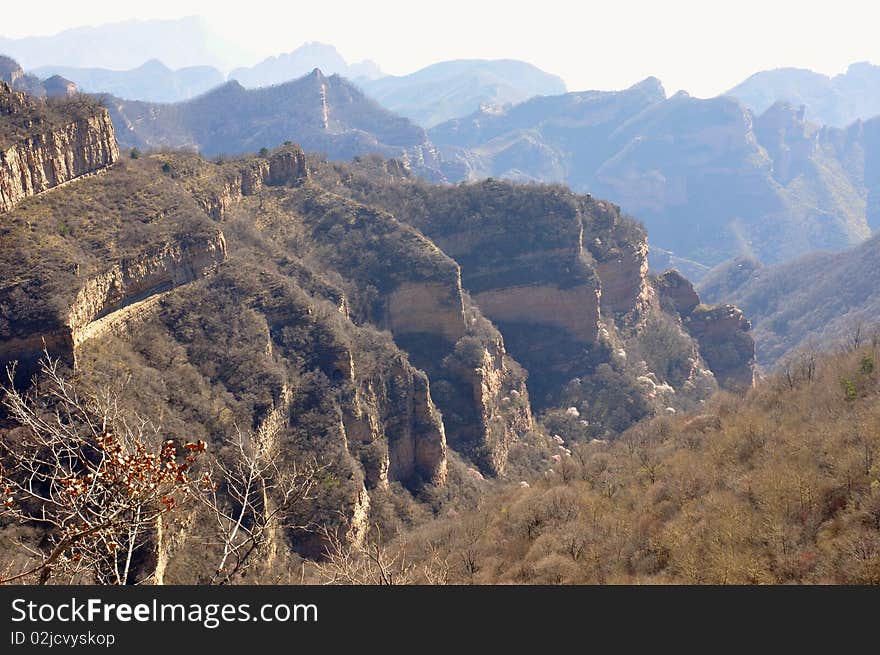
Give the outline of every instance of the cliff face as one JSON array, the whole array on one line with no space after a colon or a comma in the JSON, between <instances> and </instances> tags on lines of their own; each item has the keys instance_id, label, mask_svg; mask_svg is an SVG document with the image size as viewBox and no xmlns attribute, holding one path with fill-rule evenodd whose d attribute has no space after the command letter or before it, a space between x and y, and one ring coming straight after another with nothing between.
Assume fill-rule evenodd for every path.
<instances>
[{"instance_id":1,"label":"cliff face","mask_svg":"<svg viewBox=\"0 0 880 655\"><path fill-rule=\"evenodd\" d=\"M391 178L374 167L336 166L332 169L316 167L315 178L335 191L385 207L397 217L418 228L461 267L461 285L480 312L498 326L508 352L528 370L528 388L533 406L547 413L573 407L582 413L578 429L597 438L624 428L637 419L668 408L688 408L717 389L716 378L723 385L737 385L751 375L750 337L724 320L711 330L695 317L692 328L684 322L700 302L688 281L680 277L680 289L670 277L665 286L648 276L648 244L644 229L612 204L557 187L521 186L490 180L481 183L438 188ZM472 344L455 348L471 354L467 368L476 369L483 350ZM737 341L733 354L722 354L728 338ZM680 307L666 298L669 292L675 296Z\"/></svg>"},{"instance_id":2,"label":"cliff face","mask_svg":"<svg viewBox=\"0 0 880 655\"><path fill-rule=\"evenodd\" d=\"M740 309L732 305L725 305L716 307L705 308L701 306L695 309L685 322L688 330L697 340L700 346L700 353L715 374L721 386L731 389L743 389L751 387L754 383L755 343L750 334L751 324Z\"/></svg>"},{"instance_id":3,"label":"cliff face","mask_svg":"<svg viewBox=\"0 0 880 655\"><path fill-rule=\"evenodd\" d=\"M98 108L93 115L80 117L66 124L35 123L27 135L13 143L5 142L0 153L0 212L6 212L24 199L65 183L80 176L103 169L119 159L119 153L109 115L104 109ZM38 102L14 91L6 83L0 83L0 106L14 121L16 114L33 113Z\"/></svg>"},{"instance_id":4,"label":"cliff face","mask_svg":"<svg viewBox=\"0 0 880 655\"><path fill-rule=\"evenodd\" d=\"M645 416L706 397L707 363L723 379L739 380L738 356L743 323L729 307L718 313L690 301L684 279L655 283L647 276L645 231L612 205L556 187L518 186L497 182L449 187L413 182L398 166L383 166L389 177L362 181L351 166L308 160L297 146L287 146L265 156L212 161L187 153L159 153L120 161L108 171L23 203L4 215L0 261L0 354L5 359L36 360L43 347L76 363L78 381L120 392L128 411L161 420L163 431L205 441L220 462L231 456L228 441L241 431L272 432L279 462L291 466L316 461L322 465L313 500L279 518L265 562L288 549L320 557L326 544L309 531L282 526L327 525L351 543L362 541L375 521L409 520L406 513L436 509L445 493L432 488L467 477L452 450L485 475L502 475L523 465L511 455L529 450L546 464L546 439L533 438L532 404L543 412L543 425L562 424L566 440L608 436ZM157 558L166 580L186 580L187 568L166 554Z\"/></svg>"},{"instance_id":5,"label":"cliff face","mask_svg":"<svg viewBox=\"0 0 880 655\"><path fill-rule=\"evenodd\" d=\"M691 283L675 271L669 271L655 278L655 285L662 301L680 316L684 327L697 341L701 355L723 388L740 390L751 387L754 383L756 350L755 342L750 333L751 323L738 308L732 305L711 306L700 303L699 297Z\"/></svg>"}]
</instances>

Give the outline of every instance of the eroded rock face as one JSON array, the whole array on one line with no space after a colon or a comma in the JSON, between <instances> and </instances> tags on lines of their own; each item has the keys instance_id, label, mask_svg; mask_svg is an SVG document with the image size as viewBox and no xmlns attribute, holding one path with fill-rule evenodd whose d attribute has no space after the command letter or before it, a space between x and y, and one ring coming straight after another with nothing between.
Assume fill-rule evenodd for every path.
<instances>
[{"instance_id":1,"label":"eroded rock face","mask_svg":"<svg viewBox=\"0 0 880 655\"><path fill-rule=\"evenodd\" d=\"M194 196L207 214L214 219L221 220L229 208L244 197L256 195L266 186L293 186L304 183L308 180L308 172L304 152L297 146L291 145L277 151L267 159L263 158L254 159L239 168L224 181L219 192L206 192L202 189L193 189Z\"/></svg>"},{"instance_id":2,"label":"eroded rock face","mask_svg":"<svg viewBox=\"0 0 880 655\"><path fill-rule=\"evenodd\" d=\"M676 271L670 270L656 277L654 283L662 303L679 314L685 329L698 341L700 354L714 374L720 386L729 389L741 389L750 387L754 384L755 344L750 332L751 324L740 309L732 305L713 306L702 304L696 291L691 283Z\"/></svg>"},{"instance_id":3,"label":"eroded rock face","mask_svg":"<svg viewBox=\"0 0 880 655\"><path fill-rule=\"evenodd\" d=\"M511 370L511 361L500 338L493 341L484 350L478 367L460 370L461 377L470 383L475 407L479 408L478 417L480 448L477 462L488 474L497 475L504 472L511 446L523 435L531 430L533 426L525 380Z\"/></svg>"},{"instance_id":4,"label":"eroded rock face","mask_svg":"<svg viewBox=\"0 0 880 655\"><path fill-rule=\"evenodd\" d=\"M98 109L94 115L78 119L65 125L52 127L50 131L37 131L22 140L8 146L0 152L0 213L8 211L24 199L70 181L83 175L103 169L119 159L119 152L108 113L103 109ZM0 83L0 102L4 110L11 113L24 110L35 102L16 92L8 84Z\"/></svg>"},{"instance_id":5,"label":"eroded rock face","mask_svg":"<svg viewBox=\"0 0 880 655\"><path fill-rule=\"evenodd\" d=\"M404 282L391 292L387 300L388 325L393 334L398 335L425 333L439 336L452 345L465 334L465 329L460 285L451 285L438 282Z\"/></svg>"},{"instance_id":6,"label":"eroded rock face","mask_svg":"<svg viewBox=\"0 0 880 655\"><path fill-rule=\"evenodd\" d=\"M723 305L716 307L698 306L684 321L686 328L698 341L701 355L713 372L722 387L730 389L744 389L754 385L755 343L749 332L751 328L751 323L738 308L732 305Z\"/></svg>"},{"instance_id":7,"label":"eroded rock face","mask_svg":"<svg viewBox=\"0 0 880 655\"><path fill-rule=\"evenodd\" d=\"M642 312L650 301L652 290L647 281L648 263L647 259L648 247L646 240L640 240L635 242L624 242L614 245L597 264L597 274L601 284L601 306L604 315L620 319L627 323L637 322Z\"/></svg>"},{"instance_id":8,"label":"eroded rock face","mask_svg":"<svg viewBox=\"0 0 880 655\"><path fill-rule=\"evenodd\" d=\"M167 243L133 260L117 263L102 273L84 280L61 321L56 326L48 325L46 331L0 342L0 363L18 361L29 371L46 351L72 364L76 363L77 349L86 341L111 332L120 333L142 320L145 313L151 311L160 297L170 290L210 274L227 258L226 244L223 234L218 231L213 238L185 243Z\"/></svg>"},{"instance_id":9,"label":"eroded rock face","mask_svg":"<svg viewBox=\"0 0 880 655\"><path fill-rule=\"evenodd\" d=\"M600 316L600 290L597 285L588 283L566 288L560 288L554 285L527 285L487 290L474 295L474 299L483 312L494 321L502 323L532 324L560 328L577 341L594 342L598 339L598 324Z\"/></svg>"},{"instance_id":10,"label":"eroded rock face","mask_svg":"<svg viewBox=\"0 0 880 655\"><path fill-rule=\"evenodd\" d=\"M667 302L680 316L687 317L700 303L699 297L691 282L675 270L669 270L658 276L655 281L655 285L663 302Z\"/></svg>"}]
</instances>

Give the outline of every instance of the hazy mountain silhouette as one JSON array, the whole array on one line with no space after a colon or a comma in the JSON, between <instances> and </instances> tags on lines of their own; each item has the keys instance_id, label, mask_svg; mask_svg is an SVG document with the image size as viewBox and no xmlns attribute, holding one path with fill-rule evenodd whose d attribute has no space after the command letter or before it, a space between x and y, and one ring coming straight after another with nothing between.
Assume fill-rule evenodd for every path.
<instances>
[{"instance_id":1,"label":"hazy mountain silhouette","mask_svg":"<svg viewBox=\"0 0 880 655\"><path fill-rule=\"evenodd\" d=\"M65 66L45 66L34 69L33 73L41 77L60 75L75 82L82 91L93 93L108 93L121 98L160 102L173 102L188 99L205 92L225 82L225 76L216 68L209 66L196 66L172 70L158 60L153 59L136 68L124 71L118 71L100 68L80 68Z\"/></svg>"},{"instance_id":2,"label":"hazy mountain silhouette","mask_svg":"<svg viewBox=\"0 0 880 655\"><path fill-rule=\"evenodd\" d=\"M216 35L201 17L188 17L175 20L131 20L92 27L87 26L70 29L51 36L38 36L15 39L0 37L0 51L14 57L27 70L45 66L96 67L118 70L135 68L152 59L159 59L172 69L194 66L212 66L225 69L242 60L244 55L238 47Z\"/></svg>"},{"instance_id":3,"label":"hazy mountain silhouette","mask_svg":"<svg viewBox=\"0 0 880 655\"><path fill-rule=\"evenodd\" d=\"M534 96L564 94L567 88L561 78L547 73L528 63L514 60L457 60L437 63L405 76L389 76L378 79L357 81L368 94L390 109L428 128L450 119L468 114L485 105L494 106L521 102Z\"/></svg>"},{"instance_id":4,"label":"hazy mountain silhouette","mask_svg":"<svg viewBox=\"0 0 880 655\"><path fill-rule=\"evenodd\" d=\"M331 158L347 160L360 155L375 154L399 158L429 178L438 176L439 162L423 128L381 107L344 78L336 75L327 77L317 69L307 76L284 84L249 90L234 80L196 98L181 103L161 104L126 100L104 96L122 148L193 148L207 155L251 153L266 147L274 147L290 141L300 144L307 150L322 152Z\"/></svg>"},{"instance_id":5,"label":"hazy mountain silhouette","mask_svg":"<svg viewBox=\"0 0 880 655\"><path fill-rule=\"evenodd\" d=\"M805 69L783 68L756 73L726 93L739 99L755 112L761 113L778 101L786 101L795 106L805 106L807 119L825 125L844 127L860 119L867 119L880 114L880 68L867 62L851 64L845 73L831 77Z\"/></svg>"},{"instance_id":6,"label":"hazy mountain silhouette","mask_svg":"<svg viewBox=\"0 0 880 655\"><path fill-rule=\"evenodd\" d=\"M305 43L291 52L268 58L251 67L237 68L229 73L229 79L238 81L248 89L282 83L298 78L317 68L327 75L338 74L351 79L358 77L372 78L381 76L382 72L374 62L366 61L351 65L347 63L334 46L321 43Z\"/></svg>"}]
</instances>

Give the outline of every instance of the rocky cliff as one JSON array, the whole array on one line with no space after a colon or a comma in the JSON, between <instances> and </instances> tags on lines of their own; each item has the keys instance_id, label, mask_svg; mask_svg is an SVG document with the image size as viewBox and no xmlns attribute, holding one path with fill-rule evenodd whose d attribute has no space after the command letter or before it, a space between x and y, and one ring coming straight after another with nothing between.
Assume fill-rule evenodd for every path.
<instances>
[{"instance_id":1,"label":"rocky cliff","mask_svg":"<svg viewBox=\"0 0 880 655\"><path fill-rule=\"evenodd\" d=\"M355 545L376 525L393 529L427 513L451 510L488 476L520 475L567 455L564 441L611 437L642 417L698 403L716 387L710 367L722 381L736 379L727 349L737 310L690 306L685 280L664 305L664 288L647 276L647 241L643 228L611 204L558 187L526 186L494 181L451 187L415 181L404 166L370 160L343 165L306 157L300 147L289 145L260 156L209 160L192 153L163 152L122 159L102 175L89 176L20 204L4 214L0 234L0 351L4 360L36 360L43 347L75 363L77 383L118 393L126 415L154 418L165 433L203 440L220 463L232 456L229 442L240 433L273 431L279 462L286 466L320 463L313 499L278 518L264 566L288 566L289 550L320 557L327 542L309 526L325 526ZM165 580L192 581L201 564L168 553L154 556ZM197 514L186 527L162 527L174 540L201 539Z\"/></svg>"},{"instance_id":2,"label":"rocky cliff","mask_svg":"<svg viewBox=\"0 0 880 655\"><path fill-rule=\"evenodd\" d=\"M65 108L29 97L13 90L10 85L0 82L0 112L3 116L0 132L0 212L6 212L24 199L65 183L80 176L106 168L120 157L112 126L107 111L97 106L85 106L65 118Z\"/></svg>"},{"instance_id":3,"label":"rocky cliff","mask_svg":"<svg viewBox=\"0 0 880 655\"><path fill-rule=\"evenodd\" d=\"M736 363L712 350L713 335L722 343L725 337L712 332L700 343L695 335L703 330L702 323L691 330L680 313L665 301L648 272L648 247L644 229L612 204L556 187L520 186L493 180L454 187L432 187L413 180L394 178L386 171L368 163L345 166L338 164L313 167L313 175L325 188L382 206L423 233L461 267L461 284L473 305L499 328L508 353L527 370L531 405L545 413L574 408L581 416L575 423L582 434L601 437L653 412L691 406L718 387L711 363L719 368L717 382L732 387L742 380L734 371L750 376L753 359L746 353ZM482 357L483 348L465 343L456 348L457 356L476 363Z\"/></svg>"},{"instance_id":4,"label":"rocky cliff","mask_svg":"<svg viewBox=\"0 0 880 655\"><path fill-rule=\"evenodd\" d=\"M679 314L685 328L697 341L701 355L718 380L721 386L728 389L748 389L754 384L756 355L755 342L750 333L751 323L739 308L732 305L711 306L700 303L699 297L690 282L673 269L655 278L655 285L663 301L669 303L671 309Z\"/></svg>"}]
</instances>

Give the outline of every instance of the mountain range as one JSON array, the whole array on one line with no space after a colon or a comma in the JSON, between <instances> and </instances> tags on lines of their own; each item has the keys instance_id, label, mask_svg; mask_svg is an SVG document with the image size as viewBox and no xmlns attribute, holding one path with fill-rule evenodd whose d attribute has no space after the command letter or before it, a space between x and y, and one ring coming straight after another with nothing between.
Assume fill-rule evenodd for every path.
<instances>
[{"instance_id":1,"label":"mountain range","mask_svg":"<svg viewBox=\"0 0 880 655\"><path fill-rule=\"evenodd\" d=\"M121 147L142 149L183 148L198 151L210 156L249 153L295 141L308 150L321 152L331 158L348 160L356 156L375 154L399 159L428 177L439 177L439 161L424 129L390 112L365 96L351 83L337 75L326 77L317 69L309 75L284 84L248 90L234 80L194 99L174 104L159 104L123 100L107 96L102 99L110 111Z\"/></svg>"},{"instance_id":2,"label":"mountain range","mask_svg":"<svg viewBox=\"0 0 880 655\"><path fill-rule=\"evenodd\" d=\"M267 58L251 67L239 67L229 73L229 79L238 81L247 88L255 88L283 83L303 76L315 69L320 69L326 75L336 74L351 79L362 78L366 80L382 77L383 73L375 62L367 61L349 64L333 46L314 42L303 44L291 52Z\"/></svg>"},{"instance_id":3,"label":"mountain range","mask_svg":"<svg viewBox=\"0 0 880 655\"><path fill-rule=\"evenodd\" d=\"M454 118L472 113L483 106L496 107L522 102L535 96L556 95L567 92L562 78L547 73L530 64L514 60L457 60L434 64L409 75L377 77L373 79L355 79L365 92L386 107L427 128Z\"/></svg>"},{"instance_id":4,"label":"mountain range","mask_svg":"<svg viewBox=\"0 0 880 655\"><path fill-rule=\"evenodd\" d=\"M165 103L179 101L196 96L224 83L225 77L219 70L211 66L194 66L172 70L157 59L152 59L131 70L120 71L101 68L82 68L54 65L35 68L30 72L39 77L58 75L71 80L83 91L89 93L106 93L122 98Z\"/></svg>"},{"instance_id":5,"label":"mountain range","mask_svg":"<svg viewBox=\"0 0 880 655\"><path fill-rule=\"evenodd\" d=\"M871 428L880 416L880 329L873 326L880 304L880 116L838 127L812 122L808 107L784 97L753 108L731 95L699 100L681 91L670 97L655 77L621 91L566 92L560 81L520 62L449 61L406 77L352 80L317 68L289 80L296 68L320 61L356 75L332 47L312 44L238 72L254 89L211 68L173 70L156 61L119 75L91 69L92 84L182 100L163 103L81 91L56 68L46 80L0 57L0 369L10 365L10 383L0 390L0 542L0 574L39 582L153 584L333 582L507 583L877 583L880 440ZM57 521L54 508L84 502L93 516L110 502L132 502L132 488L144 489L147 516L128 510L99 523ZM120 574L119 543L128 539L128 557ZM144 462L139 475L124 474L132 459ZM200 88L216 72L220 84Z\"/></svg>"},{"instance_id":6,"label":"mountain range","mask_svg":"<svg viewBox=\"0 0 880 655\"><path fill-rule=\"evenodd\" d=\"M875 155L861 139L860 126L849 130L821 128L806 121L802 112L780 102L757 116L733 98L696 99L681 91L668 99L659 81L652 77L622 92L586 92L534 99L503 110L485 110L434 127L428 134L440 151L448 179L476 179L488 176L519 180L562 182L577 190L607 197L639 217L649 229L653 244L677 257L695 275L734 256L748 254L767 262L782 261L819 248L844 248L868 237L874 217L868 215L865 171Z\"/></svg>"},{"instance_id":7,"label":"mountain range","mask_svg":"<svg viewBox=\"0 0 880 655\"><path fill-rule=\"evenodd\" d=\"M880 68L868 62L859 62L849 66L846 72L832 77L806 69L783 68L756 73L726 93L737 98L756 113L761 113L778 101L788 102L796 107L804 106L807 119L818 124L843 128L857 121L871 118L880 114Z\"/></svg>"},{"instance_id":8,"label":"mountain range","mask_svg":"<svg viewBox=\"0 0 880 655\"><path fill-rule=\"evenodd\" d=\"M754 349L749 322L736 307L703 305L689 281L677 274L649 275L645 230L611 203L557 186L521 185L497 180L455 185L427 183L393 160L367 156L348 163L310 156L294 143L240 157L208 158L186 151L157 151L133 157L118 148L109 112L94 96L78 95L50 102L0 84L0 366L17 361L15 384L29 389L46 353L76 370L75 383L84 395L101 389L117 398L121 416L155 416L164 435L181 433L210 452L215 464L235 465L234 439L251 430L282 471L320 461L320 479L306 503L287 506L271 486L261 487L260 496L284 517L258 544L266 553L240 581L270 580L300 557L321 558L337 537L357 546L366 542L374 524L391 533L416 517L465 507L495 478L542 475L576 443L612 437L645 417L696 409L720 387L736 391L752 386ZM259 108L305 98L290 120L305 140L323 132L354 139L348 120L402 148L425 131L383 110L372 112L348 82L316 72L294 83L249 91L234 82L174 110L193 138L252 136L251 149L275 135ZM153 522L138 535L133 580L200 582L215 576L213 522L184 508L173 539ZM16 447L18 427L5 411L0 416L0 440Z\"/></svg>"}]
</instances>

